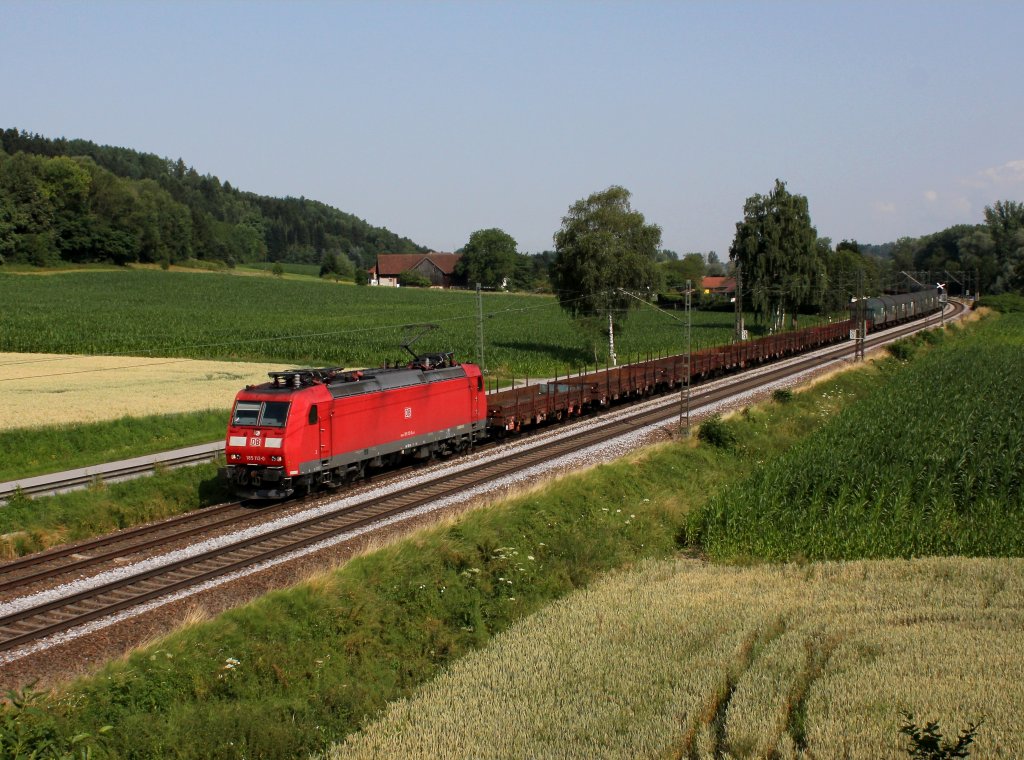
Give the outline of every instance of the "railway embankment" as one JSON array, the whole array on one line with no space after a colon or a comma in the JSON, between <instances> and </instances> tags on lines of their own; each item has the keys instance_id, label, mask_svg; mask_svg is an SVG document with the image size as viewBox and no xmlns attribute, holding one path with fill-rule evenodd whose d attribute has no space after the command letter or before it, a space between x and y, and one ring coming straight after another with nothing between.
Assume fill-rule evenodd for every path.
<instances>
[{"instance_id":1,"label":"railway embankment","mask_svg":"<svg viewBox=\"0 0 1024 760\"><path fill-rule=\"evenodd\" d=\"M901 383L919 362L915 359L905 362L894 360L833 378L791 398L751 408L727 421L729 446L669 443L536 489L369 552L290 591L276 593L212 620L201 620L73 684L57 686L52 697L34 698L42 712L18 716L19 731L64 741L111 726L95 743L117 757L290 757L318 749L364 726L392 700L408 696L466 654L487 647L494 637L549 604L597 581L604 573L660 558L705 556L692 521L727 484L745 482L787 449L797 450L804 436L831 427L846 407L888 385ZM575 638L571 645L583 652L586 639ZM925 355L956 349L948 344Z\"/></svg>"}]
</instances>

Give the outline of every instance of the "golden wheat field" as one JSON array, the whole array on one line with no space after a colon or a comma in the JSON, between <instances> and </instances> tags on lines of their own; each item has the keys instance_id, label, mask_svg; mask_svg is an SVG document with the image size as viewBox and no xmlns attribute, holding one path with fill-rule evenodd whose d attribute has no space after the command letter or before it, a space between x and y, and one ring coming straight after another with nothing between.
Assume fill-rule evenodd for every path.
<instances>
[{"instance_id":1,"label":"golden wheat field","mask_svg":"<svg viewBox=\"0 0 1024 760\"><path fill-rule=\"evenodd\" d=\"M0 386L4 393L4 414L0 416L0 430L45 425L93 422L123 417L230 408L236 392L246 384L264 382L268 371L283 368L279 365L159 358L0 353Z\"/></svg>"},{"instance_id":2,"label":"golden wheat field","mask_svg":"<svg viewBox=\"0 0 1024 760\"><path fill-rule=\"evenodd\" d=\"M521 622L423 688L409 700L392 704L381 718L333 749L329 757L738 758L906 758L901 711L912 712L918 724L937 719L946 738L954 738L967 724L984 718L970 756L978 758L1017 758L1024 751L1024 561L954 558L748 567L713 566L690 560L647 562L631 572L619 572Z\"/></svg>"}]
</instances>

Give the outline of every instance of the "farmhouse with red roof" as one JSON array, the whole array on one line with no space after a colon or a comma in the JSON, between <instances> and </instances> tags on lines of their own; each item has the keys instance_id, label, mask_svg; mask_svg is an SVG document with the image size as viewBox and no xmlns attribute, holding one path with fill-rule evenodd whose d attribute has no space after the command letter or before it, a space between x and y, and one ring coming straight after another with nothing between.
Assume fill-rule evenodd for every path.
<instances>
[{"instance_id":1,"label":"farmhouse with red roof","mask_svg":"<svg viewBox=\"0 0 1024 760\"><path fill-rule=\"evenodd\" d=\"M731 297L735 295L736 285L736 277L710 276L702 277L702 283L701 285L704 295L715 296L726 296Z\"/></svg>"},{"instance_id":2,"label":"farmhouse with red roof","mask_svg":"<svg viewBox=\"0 0 1024 760\"><path fill-rule=\"evenodd\" d=\"M424 276L436 287L451 287L453 283L454 267L463 254L430 252L426 254L379 254L375 265L369 270L370 285L398 286L400 274L406 272L415 272Z\"/></svg>"}]
</instances>

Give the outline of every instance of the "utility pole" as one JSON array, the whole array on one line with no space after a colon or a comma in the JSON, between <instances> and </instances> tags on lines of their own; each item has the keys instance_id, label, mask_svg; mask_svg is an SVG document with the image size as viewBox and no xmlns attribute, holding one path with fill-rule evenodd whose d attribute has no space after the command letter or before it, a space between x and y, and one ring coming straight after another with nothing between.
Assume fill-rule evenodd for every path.
<instances>
[{"instance_id":1,"label":"utility pole","mask_svg":"<svg viewBox=\"0 0 1024 760\"><path fill-rule=\"evenodd\" d=\"M690 399L691 377L691 330L692 322L691 309L692 281L686 280L685 302L686 322L686 358L684 383L681 387L680 407L679 428L685 431L685 437L690 438Z\"/></svg>"},{"instance_id":2,"label":"utility pole","mask_svg":"<svg viewBox=\"0 0 1024 760\"><path fill-rule=\"evenodd\" d=\"M744 340L744 326L742 300L742 275L741 264L737 264L735 278L736 282L735 299L735 340L740 341Z\"/></svg>"},{"instance_id":3,"label":"utility pole","mask_svg":"<svg viewBox=\"0 0 1024 760\"><path fill-rule=\"evenodd\" d=\"M864 274L863 270L858 270L857 285L857 294L855 298L854 318L855 320L855 344L854 361L863 361L865 357L866 319L866 304L864 292Z\"/></svg>"},{"instance_id":4,"label":"utility pole","mask_svg":"<svg viewBox=\"0 0 1024 760\"><path fill-rule=\"evenodd\" d=\"M476 282L477 306L477 321L478 343L478 355L479 365L481 373L485 373L484 356L483 310L482 307L482 298L481 283Z\"/></svg>"},{"instance_id":5,"label":"utility pole","mask_svg":"<svg viewBox=\"0 0 1024 760\"><path fill-rule=\"evenodd\" d=\"M609 309L608 316L609 353L612 364L612 366L617 366L617 358L614 346L614 330L613 319L611 309Z\"/></svg>"}]
</instances>

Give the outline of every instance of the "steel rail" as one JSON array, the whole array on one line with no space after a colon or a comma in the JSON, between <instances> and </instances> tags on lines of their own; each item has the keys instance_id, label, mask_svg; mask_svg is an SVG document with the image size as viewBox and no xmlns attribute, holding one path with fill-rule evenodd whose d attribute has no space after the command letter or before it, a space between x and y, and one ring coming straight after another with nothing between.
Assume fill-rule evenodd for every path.
<instances>
[{"instance_id":1,"label":"steel rail","mask_svg":"<svg viewBox=\"0 0 1024 760\"><path fill-rule=\"evenodd\" d=\"M98 480L112 482L150 474L161 468L171 469L215 460L223 454L224 441L214 441L194 448L206 447L207 451L194 451L182 454L180 450L158 453L123 461L93 465L75 470L33 476L0 483L0 506L17 493L29 496L50 495L67 491L85 488Z\"/></svg>"}]
</instances>

